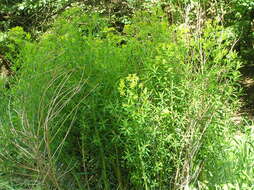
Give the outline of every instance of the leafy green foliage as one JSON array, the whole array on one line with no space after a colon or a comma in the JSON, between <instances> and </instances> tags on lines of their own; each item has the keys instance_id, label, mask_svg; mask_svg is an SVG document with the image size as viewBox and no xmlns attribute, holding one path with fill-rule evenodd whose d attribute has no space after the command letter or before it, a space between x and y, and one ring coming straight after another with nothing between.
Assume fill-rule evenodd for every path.
<instances>
[{"instance_id":1,"label":"leafy green foliage","mask_svg":"<svg viewBox=\"0 0 254 190\"><path fill-rule=\"evenodd\" d=\"M29 33L27 33L20 27L16 27L11 29L6 33L4 33L2 34L2 38L0 41L0 49L1 55L4 55L9 61L14 62L19 53L19 50L25 45L26 41L29 41L31 37Z\"/></svg>"},{"instance_id":2,"label":"leafy green foliage","mask_svg":"<svg viewBox=\"0 0 254 190\"><path fill-rule=\"evenodd\" d=\"M173 10L172 17L177 20L170 22L166 6L163 11L152 3L144 4L143 9L136 12L126 23L122 31L112 27L112 20L101 16L100 12L84 14L83 10L79 8L68 9L56 19L51 29L46 32L36 41L30 41L30 36L19 27L12 29L3 38L1 48L7 48L10 53L8 57L18 67L11 89L0 95L1 105L0 132L0 174L4 175L2 187L30 189L35 187L39 189L181 189L201 187L213 189L228 188L230 184L251 187L252 171L247 166L241 167L241 163L252 163L252 145L248 146L245 140L250 140L252 133L246 132L246 138L229 147L228 151L223 150L237 127L230 119L240 107L238 83L240 76L239 68L243 65L233 47L237 36L233 28L221 25L221 19L208 19L201 21L202 9L210 3L205 0L202 5L195 1L189 6L189 1L174 1L169 10ZM49 5L51 1L43 3L24 1L22 10L29 10L30 4L32 10ZM130 6L141 6L142 1L129 1ZM229 166L221 159L226 156L233 163ZM232 176L226 178L220 177L226 173ZM189 14L183 16L184 10L189 10ZM191 10L196 11L197 15L191 14ZM26 179L25 185L19 181ZM177 13L177 7L182 9ZM234 164L231 160L238 160ZM251 155L245 160L246 155ZM232 182L239 179L238 183Z\"/></svg>"},{"instance_id":3,"label":"leafy green foliage","mask_svg":"<svg viewBox=\"0 0 254 190\"><path fill-rule=\"evenodd\" d=\"M216 166L213 170L211 167L207 174L207 179L210 179L201 185L200 183L200 188L205 189L216 189L223 190L230 189L228 190L245 189L253 189L253 167L251 167L253 164L253 126L244 126L242 133L238 131L238 132L233 135L235 136L227 135L227 139L223 142L224 151L217 155L217 159L214 162ZM210 172L214 170L214 174Z\"/></svg>"},{"instance_id":4,"label":"leafy green foliage","mask_svg":"<svg viewBox=\"0 0 254 190\"><path fill-rule=\"evenodd\" d=\"M236 47L237 47L238 50L240 54L247 62L252 64L253 56L252 57L253 53L254 35L253 30L254 10L254 5L253 1L245 0L242 0L238 1L232 1L232 3L230 7L230 11L228 11L228 23L232 25L235 29L235 33L238 35L239 41Z\"/></svg>"},{"instance_id":5,"label":"leafy green foliage","mask_svg":"<svg viewBox=\"0 0 254 190\"><path fill-rule=\"evenodd\" d=\"M52 16L57 15L60 10L61 13L61 10L66 8L67 6L71 4L72 1L68 0L20 0L8 1L2 0L1 2L1 6L0 15L2 18L0 22L0 30L6 31L9 28L19 26L23 27L26 31L30 30L30 32L33 28L38 29L38 28L43 29L45 24L44 23L50 20Z\"/></svg>"}]
</instances>

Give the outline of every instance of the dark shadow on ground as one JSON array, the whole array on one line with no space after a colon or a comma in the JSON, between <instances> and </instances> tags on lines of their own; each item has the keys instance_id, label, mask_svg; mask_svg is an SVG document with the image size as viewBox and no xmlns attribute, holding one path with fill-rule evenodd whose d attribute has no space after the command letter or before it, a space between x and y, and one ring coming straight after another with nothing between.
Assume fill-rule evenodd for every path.
<instances>
[{"instance_id":1,"label":"dark shadow on ground","mask_svg":"<svg viewBox=\"0 0 254 190\"><path fill-rule=\"evenodd\" d=\"M241 97L243 102L243 105L241 111L243 114L247 114L251 119L254 119L254 64L248 64L250 65L246 65L240 70L242 74L242 78L241 83L243 90L243 96Z\"/></svg>"}]
</instances>

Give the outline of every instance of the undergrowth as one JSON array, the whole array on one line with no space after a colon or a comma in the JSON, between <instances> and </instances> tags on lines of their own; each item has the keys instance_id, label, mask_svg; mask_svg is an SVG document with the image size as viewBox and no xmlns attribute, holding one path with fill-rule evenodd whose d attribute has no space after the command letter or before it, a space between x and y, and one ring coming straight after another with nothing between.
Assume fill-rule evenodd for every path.
<instances>
[{"instance_id":1,"label":"undergrowth","mask_svg":"<svg viewBox=\"0 0 254 190\"><path fill-rule=\"evenodd\" d=\"M201 185L205 187L216 188L233 181L233 176L224 180L220 176L221 159L225 153L230 161L243 156L246 142L239 141L229 152L224 150L228 135L232 135L236 128L231 119L239 108L240 104L237 98L239 94L238 83L240 75L239 70L241 63L232 47L235 37L231 29L219 25L219 22L208 20L204 23L169 25L168 21L161 10L156 8L136 12L129 25L126 25L121 33L109 26L108 20L96 14L83 14L80 9L74 8L66 11L56 20L54 25L37 42L25 41L15 60L15 76L12 80L11 87L1 98L1 108L0 149L0 175L4 176L0 187L8 189L18 188L23 189L152 189L179 189L196 188ZM249 185L248 179L254 179L246 164L247 177L240 182ZM230 168L224 167L231 175L241 165L237 163ZM239 150L235 147L242 147L244 151L234 152ZM213 180L218 182L213 185Z\"/></svg>"}]
</instances>

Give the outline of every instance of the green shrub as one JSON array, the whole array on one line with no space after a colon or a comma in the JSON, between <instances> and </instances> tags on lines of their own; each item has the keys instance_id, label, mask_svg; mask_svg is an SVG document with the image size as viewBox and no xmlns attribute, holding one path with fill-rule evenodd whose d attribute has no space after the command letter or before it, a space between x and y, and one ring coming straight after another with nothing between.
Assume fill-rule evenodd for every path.
<instances>
[{"instance_id":1,"label":"green shrub","mask_svg":"<svg viewBox=\"0 0 254 190\"><path fill-rule=\"evenodd\" d=\"M202 38L198 39L191 37L188 38L188 30L179 28L174 29L176 33L177 42L159 43L156 48L157 52L157 56L149 60L144 66L145 71L139 75L131 75L124 80L120 82L120 93L124 98L122 105L123 115L121 127L124 139L125 158L130 169L131 173L131 181L138 186L139 189L147 189L154 188L164 189L169 187L173 184L174 188L181 188L181 185L186 186L196 181L199 175L201 168L206 167L215 159L217 154L221 151L220 142L223 142L224 137L223 133L227 131L230 123L230 116L237 105L235 98L231 96L238 91L234 86L240 75L238 71L240 63L236 58L236 54L227 49L230 38L223 28L215 24L208 22L204 30ZM224 61L223 56L227 56L228 59ZM203 60L202 56L207 56Z\"/></svg>"},{"instance_id":2,"label":"green shrub","mask_svg":"<svg viewBox=\"0 0 254 190\"><path fill-rule=\"evenodd\" d=\"M137 12L133 17L130 25L126 26L122 34L109 27L105 19L95 14L82 15L80 9L70 9L57 19L52 29L45 33L38 42L27 42L21 50L16 64L21 65L13 87L5 98L5 105L8 109L7 115L3 113L3 120L0 132L0 159L3 163L0 167L0 171L13 181L20 176L46 189L181 189L197 183L198 179L207 177L205 171L212 167L214 159L222 151L221 144L231 124L230 118L239 106L236 97L238 93L236 84L239 77L238 69L241 65L230 45L235 36L230 36L229 30L220 26L215 22L206 22L201 30L194 33L185 25L168 27L168 22L161 10L154 8L145 11ZM12 99L8 105L8 96ZM27 184L24 188L32 188Z\"/></svg>"}]
</instances>

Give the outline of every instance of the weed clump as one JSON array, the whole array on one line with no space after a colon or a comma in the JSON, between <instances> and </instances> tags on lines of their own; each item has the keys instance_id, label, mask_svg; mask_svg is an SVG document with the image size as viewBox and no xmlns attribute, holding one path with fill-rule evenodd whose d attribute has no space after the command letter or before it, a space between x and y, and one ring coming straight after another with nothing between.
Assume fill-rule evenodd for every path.
<instances>
[{"instance_id":1,"label":"weed clump","mask_svg":"<svg viewBox=\"0 0 254 190\"><path fill-rule=\"evenodd\" d=\"M52 29L41 37L40 42L27 42L20 52L17 63L22 63L14 85L5 99L4 105L9 107L7 114L3 113L4 122L1 120L0 139L0 159L2 163L0 170L11 181L15 183L16 176L28 179L33 184L39 185L44 189L176 189L182 189L198 182L213 165L213 160L223 151L221 145L224 140L225 134L231 132L229 126L233 126L230 118L239 107L237 99L237 82L240 76L238 70L241 65L236 54L229 46L233 38L227 34L227 29L214 22L206 22L197 33L191 33L191 29L188 25L170 26L162 11L156 8L149 11L142 11L133 16L131 24L126 25L122 34L109 27L104 19L97 15L82 15L78 9L70 9L57 19ZM117 45L124 40L125 44ZM9 96L12 100L7 104Z\"/></svg>"}]
</instances>

